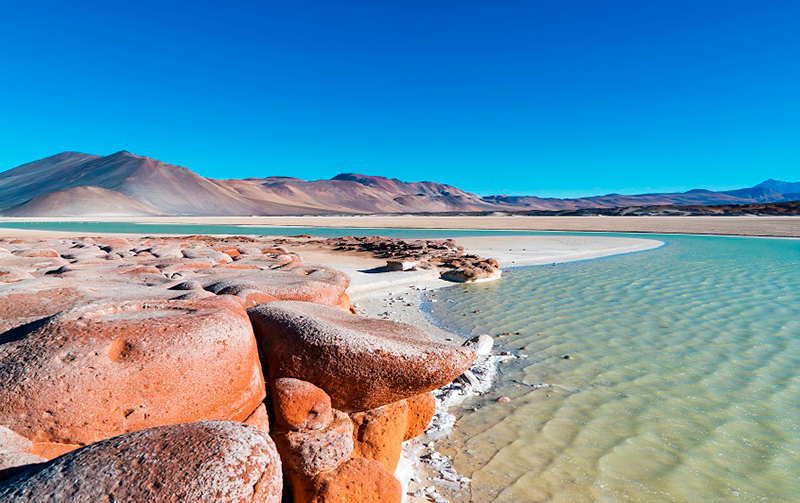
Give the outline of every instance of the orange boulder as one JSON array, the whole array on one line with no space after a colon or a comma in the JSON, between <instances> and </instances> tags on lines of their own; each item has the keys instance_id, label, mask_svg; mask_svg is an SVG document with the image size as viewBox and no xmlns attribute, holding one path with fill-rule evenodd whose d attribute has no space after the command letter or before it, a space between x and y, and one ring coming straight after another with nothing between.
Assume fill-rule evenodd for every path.
<instances>
[{"instance_id":1,"label":"orange boulder","mask_svg":"<svg viewBox=\"0 0 800 503\"><path fill-rule=\"evenodd\" d=\"M327 427L319 430L307 430L295 431L274 429L272 434L287 470L303 476L312 476L323 471L334 469L350 457L353 450L353 424L347 415L339 411L333 411L333 419Z\"/></svg>"},{"instance_id":2,"label":"orange boulder","mask_svg":"<svg viewBox=\"0 0 800 503\"><path fill-rule=\"evenodd\" d=\"M311 383L291 378L280 378L270 382L270 395L272 400L274 421L278 427L295 430L303 429L316 430L326 427L333 419L330 397L321 389Z\"/></svg>"},{"instance_id":3,"label":"orange boulder","mask_svg":"<svg viewBox=\"0 0 800 503\"><path fill-rule=\"evenodd\" d=\"M47 318L20 326L0 335L0 424L34 442L87 444L124 433L149 427L191 421L217 419L244 420L263 401L265 390L255 341L246 313L238 300L227 296L195 301L135 301L98 303L67 310Z\"/></svg>"},{"instance_id":4,"label":"orange boulder","mask_svg":"<svg viewBox=\"0 0 800 503\"><path fill-rule=\"evenodd\" d=\"M241 423L226 421L210 421L163 426L138 431L103 441L64 455L48 463L36 465L15 477L0 483L0 500L7 501L218 501L279 503L282 497L281 464L270 436L258 429Z\"/></svg>"},{"instance_id":5,"label":"orange boulder","mask_svg":"<svg viewBox=\"0 0 800 503\"><path fill-rule=\"evenodd\" d=\"M33 276L24 270L19 268L13 267L0 267L0 283L13 283L33 278Z\"/></svg>"},{"instance_id":6,"label":"orange boulder","mask_svg":"<svg viewBox=\"0 0 800 503\"><path fill-rule=\"evenodd\" d=\"M55 258L60 257L59 253L55 250L47 248L25 248L11 252L15 255L19 257L36 258Z\"/></svg>"},{"instance_id":7,"label":"orange boulder","mask_svg":"<svg viewBox=\"0 0 800 503\"><path fill-rule=\"evenodd\" d=\"M294 300L310 302L332 306L340 305L342 297L349 285L349 277L343 273L335 270L323 267L310 267L302 266L291 270L252 271L245 274L215 281L206 285L205 289L219 295L224 294L236 295L243 299L248 306L276 300Z\"/></svg>"},{"instance_id":8,"label":"orange boulder","mask_svg":"<svg viewBox=\"0 0 800 503\"><path fill-rule=\"evenodd\" d=\"M408 423L404 438L404 441L414 438L422 434L428 427L435 413L436 407L435 399L433 393L428 392L406 399L408 407Z\"/></svg>"},{"instance_id":9,"label":"orange boulder","mask_svg":"<svg viewBox=\"0 0 800 503\"><path fill-rule=\"evenodd\" d=\"M354 424L354 444L353 457L358 457L377 460L382 463L389 472L393 473L397 467L401 454L402 447L408 423L408 408L405 399L379 408L362 412L352 413L350 417Z\"/></svg>"},{"instance_id":10,"label":"orange boulder","mask_svg":"<svg viewBox=\"0 0 800 503\"><path fill-rule=\"evenodd\" d=\"M467 348L434 342L421 330L410 325L390 321L370 319L347 313L337 308L302 302L273 302L248 309L259 345L266 360L270 379L290 377L310 382L326 391L330 397L334 408L350 412L377 408L445 385L466 371L474 359L474 352Z\"/></svg>"},{"instance_id":11,"label":"orange boulder","mask_svg":"<svg viewBox=\"0 0 800 503\"><path fill-rule=\"evenodd\" d=\"M378 461L361 458L352 458L334 470L320 474L313 478L308 485L295 492L295 503L399 503L402 498L402 489L398 480Z\"/></svg>"},{"instance_id":12,"label":"orange boulder","mask_svg":"<svg viewBox=\"0 0 800 503\"><path fill-rule=\"evenodd\" d=\"M21 291L4 293L0 298L0 333L4 332L18 326L55 314L60 311L74 306L86 299L83 293L74 288L53 288L44 290L25 292ZM2 341L2 335L0 335L0 341ZM0 342L0 348L2 348L2 342Z\"/></svg>"},{"instance_id":13,"label":"orange boulder","mask_svg":"<svg viewBox=\"0 0 800 503\"><path fill-rule=\"evenodd\" d=\"M264 403L261 403L243 422L247 424L258 428L268 434L270 430L269 425L269 417Z\"/></svg>"}]
</instances>

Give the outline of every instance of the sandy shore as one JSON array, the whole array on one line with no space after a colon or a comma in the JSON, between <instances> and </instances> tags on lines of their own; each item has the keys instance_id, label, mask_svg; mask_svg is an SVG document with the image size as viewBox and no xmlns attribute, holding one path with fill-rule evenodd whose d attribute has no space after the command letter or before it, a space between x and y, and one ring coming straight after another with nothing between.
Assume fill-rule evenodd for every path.
<instances>
[{"instance_id":1,"label":"sandy shore","mask_svg":"<svg viewBox=\"0 0 800 503\"><path fill-rule=\"evenodd\" d=\"M234 217L102 217L80 218L0 218L0 222L27 221L51 222L56 221L133 222L160 224L213 224L269 226L380 228L459 229L600 232L731 235L752 236L800 237L800 216L720 216L642 217L608 216L556 217L503 216L448 216L369 215L365 216Z\"/></svg>"},{"instance_id":2,"label":"sandy shore","mask_svg":"<svg viewBox=\"0 0 800 503\"><path fill-rule=\"evenodd\" d=\"M373 317L379 317L416 324L425 324L426 328L431 328L414 304L420 293L455 284L440 279L437 271L409 271L373 272L385 265L385 261L362 254L341 253L325 250L292 247L299 251L305 263L317 263L338 269L348 274L352 280L348 292L354 303L358 304L360 312ZM619 254L648 250L662 246L663 242L652 239L599 236L476 236L456 238L457 243L465 247L468 252L497 259L502 268L531 265L537 265L590 259Z\"/></svg>"}]
</instances>

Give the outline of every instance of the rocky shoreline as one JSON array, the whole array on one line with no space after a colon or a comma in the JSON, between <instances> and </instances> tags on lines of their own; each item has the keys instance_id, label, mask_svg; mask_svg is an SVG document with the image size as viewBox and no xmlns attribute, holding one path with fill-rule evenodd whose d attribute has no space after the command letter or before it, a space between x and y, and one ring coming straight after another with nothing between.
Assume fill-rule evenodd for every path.
<instances>
[{"instance_id":1,"label":"rocky shoreline","mask_svg":"<svg viewBox=\"0 0 800 503\"><path fill-rule=\"evenodd\" d=\"M48 501L48 489L59 499L162 499L173 497L235 501L441 501L469 490L469 483L435 447L455 423L448 407L488 390L501 362L516 355L488 355L486 338L477 345L432 325L418 307L431 291L456 281L479 281L499 278L498 262L468 253L452 240L404 240L374 237L322 239L307 235L290 237L247 236L0 238L0 383L7 392L0 405L0 495L13 501ZM493 240L483 253L501 252L503 266L515 264L514 257L534 263L579 259L651 248L653 244L607 239L604 245L540 238ZM152 458L152 463L115 464L111 474L76 471L80 465L97 466L120 448ZM185 453L164 439L185 438L187 443L219 442L214 452L198 448L190 473L180 461ZM125 480L151 480L146 488L131 488Z\"/></svg>"},{"instance_id":2,"label":"rocky shoreline","mask_svg":"<svg viewBox=\"0 0 800 503\"><path fill-rule=\"evenodd\" d=\"M476 353L469 347L436 340L412 325L356 315L347 293L350 278L335 269L305 264L287 245L308 245L308 239L191 236L178 238L144 238L4 239L0 241L0 380L0 497L13 501L43 501L63 499L172 499L253 501L400 501L405 495L394 475L404 447L442 416L431 392L461 376L472 364ZM418 259L424 267L467 271L463 278L479 279L468 268L492 269L489 260L469 256L451 242L438 243L356 239L363 253L384 253L389 242L390 259Z\"/></svg>"}]
</instances>

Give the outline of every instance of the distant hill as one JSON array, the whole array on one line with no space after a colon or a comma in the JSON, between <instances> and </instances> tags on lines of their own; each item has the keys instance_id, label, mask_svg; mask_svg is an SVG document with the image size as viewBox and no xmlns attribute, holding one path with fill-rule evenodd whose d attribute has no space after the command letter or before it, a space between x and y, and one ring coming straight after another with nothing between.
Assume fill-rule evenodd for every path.
<instances>
[{"instance_id":1,"label":"distant hill","mask_svg":"<svg viewBox=\"0 0 800 503\"><path fill-rule=\"evenodd\" d=\"M97 187L81 186L69 188L40 195L26 202L3 211L5 216L39 217L78 216L134 216L157 215L162 213L134 199L118 192Z\"/></svg>"},{"instance_id":2,"label":"distant hill","mask_svg":"<svg viewBox=\"0 0 800 503\"><path fill-rule=\"evenodd\" d=\"M0 213L9 216L24 216L256 215L423 213L450 213L541 210L570 211L589 209L672 205L677 206L739 205L800 200L800 182L793 183L768 180L754 187L722 192L697 189L681 193L660 193L633 195L612 194L582 198L565 199L528 196L479 196L450 185L433 182L406 182L393 178L344 173L327 180L308 181L290 177L277 177L219 180L202 177L189 169L123 151L107 156L90 155L76 152L65 152L0 173Z\"/></svg>"},{"instance_id":3,"label":"distant hill","mask_svg":"<svg viewBox=\"0 0 800 503\"><path fill-rule=\"evenodd\" d=\"M682 206L672 205L638 206L611 208L592 208L576 210L549 211L535 210L517 212L513 214L536 216L592 216L596 215L613 216L742 216L746 215L767 216L781 216L800 215L800 196L797 200L784 202L728 205L686 205Z\"/></svg>"},{"instance_id":4,"label":"distant hill","mask_svg":"<svg viewBox=\"0 0 800 503\"><path fill-rule=\"evenodd\" d=\"M755 186L755 187L769 189L782 194L795 194L800 193L800 182L787 182L770 179Z\"/></svg>"}]
</instances>

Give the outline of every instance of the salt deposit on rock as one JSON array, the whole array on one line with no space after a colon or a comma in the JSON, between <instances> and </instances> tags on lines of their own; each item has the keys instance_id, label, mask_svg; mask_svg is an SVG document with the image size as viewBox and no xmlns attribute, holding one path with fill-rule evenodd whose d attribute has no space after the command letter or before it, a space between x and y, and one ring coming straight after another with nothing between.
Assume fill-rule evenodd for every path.
<instances>
[{"instance_id":1,"label":"salt deposit on rock","mask_svg":"<svg viewBox=\"0 0 800 503\"><path fill-rule=\"evenodd\" d=\"M16 477L0 483L0 500L11 502L117 501L188 501L207 502L218 501L279 503L282 496L281 463L272 440L261 430L244 424L226 421L210 421L163 426L138 431L93 444L41 465L34 465Z\"/></svg>"},{"instance_id":2,"label":"salt deposit on rock","mask_svg":"<svg viewBox=\"0 0 800 503\"><path fill-rule=\"evenodd\" d=\"M272 433L287 469L306 476L312 476L323 471L334 469L350 457L353 450L353 424L347 415L339 411L334 410L333 419L327 427L317 430L283 430L275 429Z\"/></svg>"}]
</instances>

